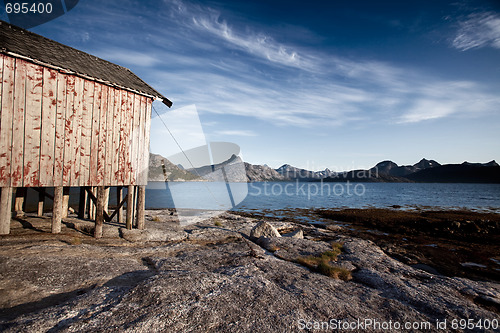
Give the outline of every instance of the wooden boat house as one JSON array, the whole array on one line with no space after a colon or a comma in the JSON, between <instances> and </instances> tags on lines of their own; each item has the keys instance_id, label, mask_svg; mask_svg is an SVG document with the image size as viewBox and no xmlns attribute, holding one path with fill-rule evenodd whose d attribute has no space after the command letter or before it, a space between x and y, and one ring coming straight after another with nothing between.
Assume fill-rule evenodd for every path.
<instances>
[{"instance_id":1,"label":"wooden boat house","mask_svg":"<svg viewBox=\"0 0 500 333\"><path fill-rule=\"evenodd\" d=\"M61 219L68 215L69 187L80 187L78 216L84 217L87 212L96 222L95 237L101 237L103 220L111 220L116 214L123 222L122 207L126 206L126 226L131 229L134 222L139 229L144 228L145 188L147 184L151 112L152 100L159 99L170 108L172 103L134 74L130 70L4 22L0 21L0 184L1 189L0 206L0 234L9 234L12 214L13 195L15 198L15 210L19 211L28 187L39 192L43 210L43 201L46 196L53 200L52 219L52 233L58 233L61 229ZM117 210L108 214L107 209L110 187L117 187ZM47 194L46 188L54 188L54 196ZM127 188L127 195L123 197L123 187Z\"/></svg>"}]
</instances>

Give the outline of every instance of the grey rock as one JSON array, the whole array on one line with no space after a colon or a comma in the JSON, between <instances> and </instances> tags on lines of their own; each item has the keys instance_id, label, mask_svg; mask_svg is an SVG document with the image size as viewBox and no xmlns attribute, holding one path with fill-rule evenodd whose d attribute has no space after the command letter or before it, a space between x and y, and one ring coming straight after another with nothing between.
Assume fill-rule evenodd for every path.
<instances>
[{"instance_id":1,"label":"grey rock","mask_svg":"<svg viewBox=\"0 0 500 333\"><path fill-rule=\"evenodd\" d=\"M440 276L408 266L388 256L372 242L350 237L339 237L338 241L343 243L343 252L337 259L336 265L352 270L353 280L346 282L318 274L292 261L297 255L315 255L332 248L329 242L286 237L260 238L260 242L265 248L274 249L274 253L264 251L242 237L233 237L242 223L252 225L254 221L228 221L223 222L224 228L207 228L208 224L189 226L193 239L164 243L127 242L121 238L95 241L88 237L82 240L93 244L70 245L55 238L51 241L33 239L29 242L21 238L17 242L10 236L2 238L0 254L0 329L4 332L42 332L51 331L74 332L156 332L303 332L299 326L300 321L328 321L332 318L353 321L373 318L382 322L431 322L430 332L444 332L435 327L436 320L471 319L475 321L498 319L498 314L483 304L500 304L500 284L496 283ZM156 229L160 234L169 231Z\"/></svg>"},{"instance_id":2,"label":"grey rock","mask_svg":"<svg viewBox=\"0 0 500 333\"><path fill-rule=\"evenodd\" d=\"M302 229L298 229L290 233L282 235L284 236L282 237L286 237L302 239L304 238L304 234Z\"/></svg>"},{"instance_id":3,"label":"grey rock","mask_svg":"<svg viewBox=\"0 0 500 333\"><path fill-rule=\"evenodd\" d=\"M345 229L341 226L334 224L328 224L326 227L326 229L331 231L338 232L344 231L342 230Z\"/></svg>"},{"instance_id":4,"label":"grey rock","mask_svg":"<svg viewBox=\"0 0 500 333\"><path fill-rule=\"evenodd\" d=\"M332 249L331 245L326 242L286 237L276 238L263 238L258 239L258 244L260 245L269 251L274 252L274 255L279 258L290 261L295 261L298 257L305 256L318 255L324 252Z\"/></svg>"},{"instance_id":5,"label":"grey rock","mask_svg":"<svg viewBox=\"0 0 500 333\"><path fill-rule=\"evenodd\" d=\"M251 231L250 234L250 238L253 239L258 239L261 237L271 238L274 237L281 237L281 236L275 227L274 227L270 224L264 221L260 221Z\"/></svg>"},{"instance_id":6,"label":"grey rock","mask_svg":"<svg viewBox=\"0 0 500 333\"><path fill-rule=\"evenodd\" d=\"M125 228L119 228L120 236L125 239L131 242L155 242L176 241L180 241L185 239L189 236L185 231L168 230L163 230L149 229L141 230L135 229L129 230Z\"/></svg>"}]
</instances>

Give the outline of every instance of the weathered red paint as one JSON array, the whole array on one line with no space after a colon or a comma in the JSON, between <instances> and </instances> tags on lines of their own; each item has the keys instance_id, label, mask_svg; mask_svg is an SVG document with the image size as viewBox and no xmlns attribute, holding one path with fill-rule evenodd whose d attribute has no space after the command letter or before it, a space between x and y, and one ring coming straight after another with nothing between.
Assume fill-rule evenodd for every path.
<instances>
[{"instance_id":1,"label":"weathered red paint","mask_svg":"<svg viewBox=\"0 0 500 333\"><path fill-rule=\"evenodd\" d=\"M35 186L83 186L146 185L147 180L142 172L148 159L150 107L152 99L131 92L51 69L20 59L0 54L0 104L1 108L0 123L0 186L28 187Z\"/></svg>"}]
</instances>

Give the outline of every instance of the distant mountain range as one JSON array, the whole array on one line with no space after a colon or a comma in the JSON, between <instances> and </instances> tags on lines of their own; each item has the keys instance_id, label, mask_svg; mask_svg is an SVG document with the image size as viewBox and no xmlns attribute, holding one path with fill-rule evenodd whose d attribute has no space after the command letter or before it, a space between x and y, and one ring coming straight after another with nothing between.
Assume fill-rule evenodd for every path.
<instances>
[{"instance_id":1,"label":"distant mountain range","mask_svg":"<svg viewBox=\"0 0 500 333\"><path fill-rule=\"evenodd\" d=\"M448 164L442 165L434 160L423 159L413 165L406 165L400 166L391 161L383 161L368 170L361 169L341 172L335 172L327 169L320 171L312 171L294 167L288 164L283 165L277 169L273 169L266 165L253 165L242 161L240 157L234 155L223 163L195 168L187 169L172 163L160 155L150 153L149 181L165 181L165 174L169 181L222 181L227 180L235 182L287 181L362 182L446 182L469 183L500 183L500 167L494 160L487 163L474 163L464 162L460 164ZM164 160L165 172L163 170L161 160Z\"/></svg>"}]
</instances>

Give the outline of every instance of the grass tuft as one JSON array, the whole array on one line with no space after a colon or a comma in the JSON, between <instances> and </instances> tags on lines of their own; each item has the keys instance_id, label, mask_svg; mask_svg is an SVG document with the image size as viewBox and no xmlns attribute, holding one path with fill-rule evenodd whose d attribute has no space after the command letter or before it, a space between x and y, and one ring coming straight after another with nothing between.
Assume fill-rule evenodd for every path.
<instances>
[{"instance_id":1,"label":"grass tuft","mask_svg":"<svg viewBox=\"0 0 500 333\"><path fill-rule=\"evenodd\" d=\"M342 249L342 244L338 243L332 243L332 250L326 251L317 256L306 256L298 257L295 262L321 274L337 279L340 279L346 281L351 280L352 276L350 271L344 268L338 267L330 263L336 260Z\"/></svg>"},{"instance_id":2,"label":"grass tuft","mask_svg":"<svg viewBox=\"0 0 500 333\"><path fill-rule=\"evenodd\" d=\"M69 244L72 245L81 245L82 243L82 242L81 238L77 237L72 237L74 238L70 239Z\"/></svg>"}]
</instances>

